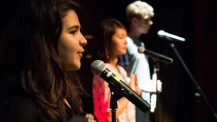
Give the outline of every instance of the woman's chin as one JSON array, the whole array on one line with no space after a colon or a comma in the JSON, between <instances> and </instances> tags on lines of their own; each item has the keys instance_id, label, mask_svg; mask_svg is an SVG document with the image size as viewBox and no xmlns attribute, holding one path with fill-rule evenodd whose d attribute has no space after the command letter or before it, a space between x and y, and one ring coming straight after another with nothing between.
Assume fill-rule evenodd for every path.
<instances>
[{"instance_id":1,"label":"woman's chin","mask_svg":"<svg viewBox=\"0 0 217 122\"><path fill-rule=\"evenodd\" d=\"M80 69L81 65L80 62L79 64L71 66L69 69L69 67L65 69L68 71L75 71Z\"/></svg>"}]
</instances>

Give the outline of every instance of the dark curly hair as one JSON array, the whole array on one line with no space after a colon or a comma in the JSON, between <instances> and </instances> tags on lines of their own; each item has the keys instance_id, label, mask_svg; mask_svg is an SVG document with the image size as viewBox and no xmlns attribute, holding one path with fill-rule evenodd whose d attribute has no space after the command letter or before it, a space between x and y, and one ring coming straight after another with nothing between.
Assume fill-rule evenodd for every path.
<instances>
[{"instance_id":1,"label":"dark curly hair","mask_svg":"<svg viewBox=\"0 0 217 122\"><path fill-rule=\"evenodd\" d=\"M72 106L73 111L79 113L83 112L82 107L77 107L82 105L81 98L80 96L85 92L81 85L75 70L70 72L66 71L60 61L57 50L57 46L60 35L62 28L62 19L66 14L70 10L75 10L79 17L80 15L80 7L72 0L28 0L28 2L19 9L16 13L10 24L6 31L2 36L0 44L0 76L1 86L7 87L7 90L15 88L25 92L33 98L41 109L41 121L63 121L62 119L66 114L66 108L62 99L66 98L70 101L72 101L78 106Z\"/></svg>"}]
</instances>

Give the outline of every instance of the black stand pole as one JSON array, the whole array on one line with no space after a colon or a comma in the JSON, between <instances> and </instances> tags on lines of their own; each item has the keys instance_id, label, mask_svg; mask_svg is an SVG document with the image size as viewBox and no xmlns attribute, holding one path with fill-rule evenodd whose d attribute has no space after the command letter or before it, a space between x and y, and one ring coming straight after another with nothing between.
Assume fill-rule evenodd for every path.
<instances>
[{"instance_id":1,"label":"black stand pole","mask_svg":"<svg viewBox=\"0 0 217 122\"><path fill-rule=\"evenodd\" d=\"M151 105L155 107L152 111L153 112L155 112L155 122L158 122L158 108L157 104L158 94L158 87L157 89L158 86L157 81L158 77L157 76L157 72L158 72L160 68L159 67L159 62L155 59L153 59L154 63L154 69L152 77L152 80L156 82L156 93L151 94Z\"/></svg>"},{"instance_id":2,"label":"black stand pole","mask_svg":"<svg viewBox=\"0 0 217 122\"><path fill-rule=\"evenodd\" d=\"M122 99L122 95L120 95L112 85L109 85L110 90L111 92L110 105L112 116L112 122L116 122L116 111L118 107L117 106L117 102L121 97Z\"/></svg>"},{"instance_id":3,"label":"black stand pole","mask_svg":"<svg viewBox=\"0 0 217 122\"><path fill-rule=\"evenodd\" d=\"M115 97L113 92L111 92L111 95L110 106L112 114L112 122L116 122L116 113L117 105L117 101L116 97Z\"/></svg>"},{"instance_id":4,"label":"black stand pole","mask_svg":"<svg viewBox=\"0 0 217 122\"><path fill-rule=\"evenodd\" d=\"M197 82L194 78L193 76L186 65L179 53L176 49L173 43L170 44L170 45L174 51L180 61L182 65L186 71L187 73L190 77L197 89L200 94L204 99L209 108L212 112L216 120L217 120L217 112L216 114L213 108L209 102L205 94L202 90L198 83Z\"/></svg>"}]
</instances>

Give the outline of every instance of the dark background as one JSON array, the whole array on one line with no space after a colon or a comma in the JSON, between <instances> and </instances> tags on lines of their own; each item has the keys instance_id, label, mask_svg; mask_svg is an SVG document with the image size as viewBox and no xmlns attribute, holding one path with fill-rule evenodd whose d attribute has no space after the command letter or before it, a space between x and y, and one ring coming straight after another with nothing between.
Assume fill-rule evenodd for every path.
<instances>
[{"instance_id":1,"label":"dark background","mask_svg":"<svg viewBox=\"0 0 217 122\"><path fill-rule=\"evenodd\" d=\"M160 69L158 73L158 77L163 83L163 91L158 96L158 107L157 111L153 116L158 122L217 122L213 112L217 110L217 77L217 67L216 63L217 61L216 46L217 36L216 32L217 24L217 0L145 0L155 8L155 15L153 19L154 24L148 34L142 36L142 40L146 43L146 48L174 59L174 63L170 64L166 64L160 63ZM85 49L85 56L82 60L82 66L79 75L84 86L87 90L90 96L86 96L84 99L85 110L89 112L93 112L92 96L92 74L90 71L90 64L98 58L94 57L97 46L97 41L97 31L100 21L103 19L112 17L118 19L126 25L125 12L125 8L129 3L135 0L77 0L81 5L83 9L81 24L82 24L82 32L88 38L88 43ZM11 17L19 4L23 0L19 0L15 1L2 1L0 5L0 13L1 17L0 32L2 33ZM171 41L167 41L157 36L159 29L185 38L186 42L182 43ZM179 53L190 72L193 76L194 81L187 72L171 46L171 44L174 44L176 49ZM198 97L194 94L200 93L199 88L201 88L207 99L202 96ZM150 59L151 72L153 69L153 61ZM207 106L206 99L211 104ZM213 107L213 111L209 107Z\"/></svg>"}]
</instances>

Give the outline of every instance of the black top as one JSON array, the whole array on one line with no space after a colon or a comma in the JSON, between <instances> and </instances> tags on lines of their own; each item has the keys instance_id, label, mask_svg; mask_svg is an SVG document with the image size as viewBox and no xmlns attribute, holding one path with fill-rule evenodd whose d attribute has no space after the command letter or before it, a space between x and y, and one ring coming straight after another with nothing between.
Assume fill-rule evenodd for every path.
<instances>
[{"instance_id":1,"label":"black top","mask_svg":"<svg viewBox=\"0 0 217 122\"><path fill-rule=\"evenodd\" d=\"M21 94L21 92L3 93L1 91L0 102L0 122L39 122L40 110L40 108L31 97L26 94L22 92ZM67 114L64 121L75 122L87 122L87 119L83 116L85 115L75 115L73 111L66 105L68 107L67 110ZM71 105L72 101L68 103Z\"/></svg>"}]
</instances>

